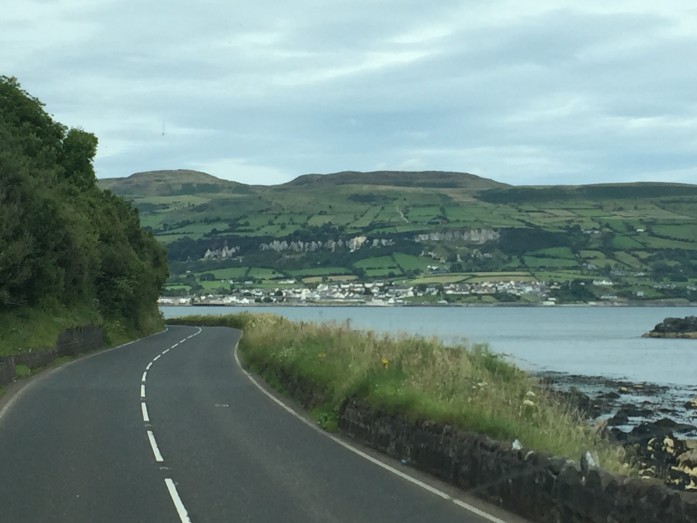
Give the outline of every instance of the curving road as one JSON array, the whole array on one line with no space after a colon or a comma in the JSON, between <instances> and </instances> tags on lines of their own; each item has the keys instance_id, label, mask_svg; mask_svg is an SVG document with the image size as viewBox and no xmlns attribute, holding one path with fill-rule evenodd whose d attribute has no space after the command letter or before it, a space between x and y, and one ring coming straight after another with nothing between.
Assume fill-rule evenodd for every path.
<instances>
[{"instance_id":1,"label":"curving road","mask_svg":"<svg viewBox=\"0 0 697 523\"><path fill-rule=\"evenodd\" d=\"M0 520L11 522L300 522L495 522L523 520L473 501L388 459L379 458L319 431L300 417L288 411L244 373L234 359L234 348L240 333L231 329L174 326L162 333L131 344L87 357L39 376L13 396L0 411Z\"/></svg>"}]
</instances>

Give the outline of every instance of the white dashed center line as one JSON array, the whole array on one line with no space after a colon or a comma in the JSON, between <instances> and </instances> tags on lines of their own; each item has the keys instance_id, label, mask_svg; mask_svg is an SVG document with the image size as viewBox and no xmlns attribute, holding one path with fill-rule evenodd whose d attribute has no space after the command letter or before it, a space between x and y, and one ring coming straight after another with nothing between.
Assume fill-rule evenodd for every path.
<instances>
[{"instance_id":1,"label":"white dashed center line","mask_svg":"<svg viewBox=\"0 0 697 523\"><path fill-rule=\"evenodd\" d=\"M152 431L148 430L147 435L153 452L156 462L163 462L164 460L160 452L155 439L154 435Z\"/></svg>"},{"instance_id":2,"label":"white dashed center line","mask_svg":"<svg viewBox=\"0 0 697 523\"><path fill-rule=\"evenodd\" d=\"M146 401L146 394L145 390L148 374L154 363L171 350L202 332L200 327L197 332L188 336L157 354L146 366L141 378L140 391L142 417L145 424L150 424L150 418ZM176 510L182 523L191 523L188 513L179 495L174 482L172 478L165 478L165 483ZM157 444L153 430L145 430L154 456L157 463L163 463L164 459Z\"/></svg>"},{"instance_id":3,"label":"white dashed center line","mask_svg":"<svg viewBox=\"0 0 697 523\"><path fill-rule=\"evenodd\" d=\"M180 498L175 485L172 479L166 477L165 483L172 499L178 514L182 523L190 523L190 519L187 511Z\"/></svg>"}]
</instances>

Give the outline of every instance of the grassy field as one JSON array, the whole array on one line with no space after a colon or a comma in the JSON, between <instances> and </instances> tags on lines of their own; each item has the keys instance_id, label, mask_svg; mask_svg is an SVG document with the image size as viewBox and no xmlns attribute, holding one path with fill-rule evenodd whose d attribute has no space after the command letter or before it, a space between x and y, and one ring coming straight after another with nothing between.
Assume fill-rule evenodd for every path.
<instances>
[{"instance_id":1,"label":"grassy field","mask_svg":"<svg viewBox=\"0 0 697 523\"><path fill-rule=\"evenodd\" d=\"M628 472L623 462L623 450L598 437L579 415L543 388L529 375L511 365L483 346L447 346L437 340L418 337L393 337L355 330L344 324L294 323L280 317L262 314L241 314L228 316L178 318L175 322L202 325L225 325L244 329L240 350L247 367L261 374L268 383L282 391L290 384L301 384L303 397L313 397L312 413L319 424L332 431L336 426L336 417L343 402L351 397L385 412L407 416L413 419L445 423L507 441L518 439L530 448L576 459L587 449L597 450L604 468L616 472Z\"/></svg>"},{"instance_id":2,"label":"grassy field","mask_svg":"<svg viewBox=\"0 0 697 523\"><path fill-rule=\"evenodd\" d=\"M438 264L448 271L476 270L552 272L589 271L601 278L614 271L645 274L645 281L696 276L689 259L697 250L697 186L667 187L663 185L630 184L595 188L587 186L561 188L549 187L527 188L505 187L492 180L470 180L462 173L449 178L442 173L396 173L374 184L374 173L329 176L263 188L218 180L204 174L172 172L127 180L102 182L118 193L129 195L140 206L141 222L152 229L159 240L168 246L179 275L182 271L203 272L201 259L208 248L215 249L225 244L239 247L240 258L232 263L261 265L260 272L247 275L255 279L273 279L284 273L303 278L352 274L378 279L413 277L417 274L429 279L428 264ZM304 253L272 253L267 263L260 245L276 238L289 241L347 241L356 236L367 236L368 242L356 253L343 246L329 253L322 249ZM475 242L429 238L416 240L418 233L462 232L480 228L501 232L501 238L480 245ZM662 277L659 263L681 258L682 267ZM369 247L375 239L390 239L395 250ZM187 194L183 188L194 180L201 186ZM491 192L503 191L501 199L487 197ZM515 239L519 232L532 232L523 240ZM311 272L318 267L328 267L332 272ZM220 263L209 263L218 270Z\"/></svg>"},{"instance_id":3,"label":"grassy field","mask_svg":"<svg viewBox=\"0 0 697 523\"><path fill-rule=\"evenodd\" d=\"M252 278L264 280L274 279L279 278L283 278L284 275L272 268L257 267L253 267L248 270L247 275Z\"/></svg>"},{"instance_id":4,"label":"grassy field","mask_svg":"<svg viewBox=\"0 0 697 523\"><path fill-rule=\"evenodd\" d=\"M310 284L315 284L323 282L323 277L332 282L347 282L354 281L358 279L358 277L354 275L333 275L331 276L324 276L326 277L316 276L306 277L302 279L303 283Z\"/></svg>"},{"instance_id":5,"label":"grassy field","mask_svg":"<svg viewBox=\"0 0 697 523\"><path fill-rule=\"evenodd\" d=\"M414 279L409 282L414 285L423 284L441 284L456 283L464 281L468 279L471 275L464 273L458 273L454 274L448 274L436 275L420 277Z\"/></svg>"},{"instance_id":6,"label":"grassy field","mask_svg":"<svg viewBox=\"0 0 697 523\"><path fill-rule=\"evenodd\" d=\"M232 268L217 269L204 272L207 273L213 274L216 279L221 280L227 280L244 278L248 273L250 269L249 267L230 267ZM204 273L198 273L198 277L199 276Z\"/></svg>"},{"instance_id":7,"label":"grassy field","mask_svg":"<svg viewBox=\"0 0 697 523\"><path fill-rule=\"evenodd\" d=\"M290 274L295 277L302 277L325 276L335 276L348 275L352 273L347 268L341 267L320 267L318 268L312 268L289 271Z\"/></svg>"}]
</instances>

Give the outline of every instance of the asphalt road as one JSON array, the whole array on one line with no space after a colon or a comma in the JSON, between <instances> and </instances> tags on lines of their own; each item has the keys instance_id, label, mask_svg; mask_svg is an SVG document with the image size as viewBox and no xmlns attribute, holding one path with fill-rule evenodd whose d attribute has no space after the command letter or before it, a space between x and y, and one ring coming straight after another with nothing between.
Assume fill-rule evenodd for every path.
<instances>
[{"instance_id":1,"label":"asphalt road","mask_svg":"<svg viewBox=\"0 0 697 523\"><path fill-rule=\"evenodd\" d=\"M379 465L334 440L287 411L250 380L235 362L233 349L240 333L229 328L176 327L132 344L84 358L40 376L11 398L0 413L0 520L10 522L276 522L465 522L520 521L512 516L475 502L390 460L380 459ZM479 510L494 510L495 517L476 515Z\"/></svg>"}]
</instances>

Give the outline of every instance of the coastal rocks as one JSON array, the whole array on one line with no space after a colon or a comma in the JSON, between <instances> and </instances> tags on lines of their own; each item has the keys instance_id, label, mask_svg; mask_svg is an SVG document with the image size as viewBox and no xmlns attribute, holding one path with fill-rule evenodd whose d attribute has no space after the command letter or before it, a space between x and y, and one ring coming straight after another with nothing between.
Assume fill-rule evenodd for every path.
<instances>
[{"instance_id":1,"label":"coastal rocks","mask_svg":"<svg viewBox=\"0 0 697 523\"><path fill-rule=\"evenodd\" d=\"M635 443L627 446L631 453L634 466L639 470L642 478L659 480L673 489L683 491L697 491L697 451L691 448L697 446L697 440L682 440L672 435L651 438L648 442Z\"/></svg>"},{"instance_id":2,"label":"coastal rocks","mask_svg":"<svg viewBox=\"0 0 697 523\"><path fill-rule=\"evenodd\" d=\"M697 316L688 316L684 318L667 318L657 325L649 332L643 335L644 337L665 338L682 338L697 339Z\"/></svg>"},{"instance_id":3,"label":"coastal rocks","mask_svg":"<svg viewBox=\"0 0 697 523\"><path fill-rule=\"evenodd\" d=\"M675 490L686 491L695 490L697 469L694 465L695 454L688 453L697 450L697 396L697 386L677 389L666 386L647 383L635 383L603 377L594 377L553 373L545 373L540 376L542 384L553 393L578 410L594 428L596 433L617 442L626 448L632 461L643 477L658 480Z\"/></svg>"},{"instance_id":4,"label":"coastal rocks","mask_svg":"<svg viewBox=\"0 0 697 523\"><path fill-rule=\"evenodd\" d=\"M628 441L633 442L641 442L650 440L652 438L664 436L671 436L675 433L688 433L697 431L697 427L688 424L678 423L668 418L663 418L659 420L651 422L643 422L633 428L628 434Z\"/></svg>"},{"instance_id":5,"label":"coastal rocks","mask_svg":"<svg viewBox=\"0 0 697 523\"><path fill-rule=\"evenodd\" d=\"M697 450L690 450L679 455L677 459L677 466L674 468L689 478L689 483L686 485L685 490L697 490Z\"/></svg>"},{"instance_id":6,"label":"coastal rocks","mask_svg":"<svg viewBox=\"0 0 697 523\"><path fill-rule=\"evenodd\" d=\"M607 420L609 426L628 425L630 417L639 418L645 418L650 416L654 413L652 409L639 407L629 404L623 404L617 412L612 417Z\"/></svg>"}]
</instances>

